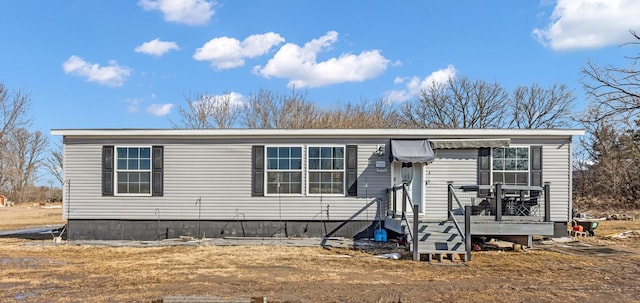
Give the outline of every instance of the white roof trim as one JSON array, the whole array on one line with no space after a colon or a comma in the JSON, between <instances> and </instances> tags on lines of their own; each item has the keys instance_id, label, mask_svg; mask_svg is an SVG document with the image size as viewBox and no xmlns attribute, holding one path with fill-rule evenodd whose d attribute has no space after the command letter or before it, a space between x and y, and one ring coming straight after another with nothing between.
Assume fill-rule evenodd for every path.
<instances>
[{"instance_id":1,"label":"white roof trim","mask_svg":"<svg viewBox=\"0 0 640 303\"><path fill-rule=\"evenodd\" d=\"M585 135L585 131L581 129L52 129L50 134L72 137L199 137L296 137L300 136L309 137L320 137L333 138L340 137L409 139L416 138L426 139L449 138L495 138L506 137L510 138L519 137L564 137Z\"/></svg>"}]
</instances>

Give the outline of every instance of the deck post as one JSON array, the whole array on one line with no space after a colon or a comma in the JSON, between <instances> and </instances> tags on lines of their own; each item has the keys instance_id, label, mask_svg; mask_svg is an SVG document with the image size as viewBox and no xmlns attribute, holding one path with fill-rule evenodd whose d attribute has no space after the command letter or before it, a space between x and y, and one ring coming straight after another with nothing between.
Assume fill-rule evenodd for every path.
<instances>
[{"instance_id":1,"label":"deck post","mask_svg":"<svg viewBox=\"0 0 640 303\"><path fill-rule=\"evenodd\" d=\"M465 232L464 230L465 236L465 243L466 257L466 261L471 261L471 252L472 248L471 235L471 215L473 206L469 205L465 206L465 220L464 224Z\"/></svg>"},{"instance_id":2,"label":"deck post","mask_svg":"<svg viewBox=\"0 0 640 303\"><path fill-rule=\"evenodd\" d=\"M413 261L420 261L420 255L418 249L418 237L419 219L418 215L419 209L419 205L415 204L413 206L412 204L413 218L413 231L412 235L413 251Z\"/></svg>"},{"instance_id":3,"label":"deck post","mask_svg":"<svg viewBox=\"0 0 640 303\"><path fill-rule=\"evenodd\" d=\"M448 220L452 220L453 199L453 195L451 191L451 187L448 185L451 185L455 182L451 181L448 181L447 184L447 205L448 207L447 212L448 216Z\"/></svg>"},{"instance_id":4,"label":"deck post","mask_svg":"<svg viewBox=\"0 0 640 303\"><path fill-rule=\"evenodd\" d=\"M496 208L495 221L501 221L502 217L502 184L500 183L496 183L495 186L495 194L494 192Z\"/></svg>"},{"instance_id":5,"label":"deck post","mask_svg":"<svg viewBox=\"0 0 640 303\"><path fill-rule=\"evenodd\" d=\"M550 215L550 182L545 182L544 185L544 222L551 222Z\"/></svg>"}]
</instances>

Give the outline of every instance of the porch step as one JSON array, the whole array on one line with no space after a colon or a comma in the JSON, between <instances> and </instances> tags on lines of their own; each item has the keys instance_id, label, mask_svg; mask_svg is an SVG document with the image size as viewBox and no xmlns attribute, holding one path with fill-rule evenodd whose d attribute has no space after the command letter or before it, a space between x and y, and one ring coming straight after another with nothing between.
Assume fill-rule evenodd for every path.
<instances>
[{"instance_id":1,"label":"porch step","mask_svg":"<svg viewBox=\"0 0 640 303\"><path fill-rule=\"evenodd\" d=\"M465 252L464 242L419 242L418 247L418 253L427 253L432 252L430 253L451 252Z\"/></svg>"},{"instance_id":2,"label":"porch step","mask_svg":"<svg viewBox=\"0 0 640 303\"><path fill-rule=\"evenodd\" d=\"M440 222L418 222L418 231L414 231L414 235L417 236L418 242L417 251L421 258L430 261L435 260L442 261L445 259L453 261L456 259L456 256L463 261L466 259L466 253L465 244L454 223L449 221L444 221ZM413 242L409 241L410 245L412 246ZM413 247L409 250L414 251Z\"/></svg>"}]
</instances>

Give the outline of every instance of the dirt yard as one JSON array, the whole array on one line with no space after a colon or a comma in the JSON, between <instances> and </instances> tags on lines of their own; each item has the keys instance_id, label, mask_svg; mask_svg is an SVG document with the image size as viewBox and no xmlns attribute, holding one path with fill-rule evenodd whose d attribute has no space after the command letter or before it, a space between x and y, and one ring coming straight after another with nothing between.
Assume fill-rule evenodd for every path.
<instances>
[{"instance_id":1,"label":"dirt yard","mask_svg":"<svg viewBox=\"0 0 640 303\"><path fill-rule=\"evenodd\" d=\"M16 238L0 238L0 302L148 302L170 295L218 296L224 298L266 297L272 302L640 302L640 238L615 239L604 236L613 233L640 229L640 220L632 221L604 221L596 232L597 236L574 243L555 245L537 245L526 252L474 252L472 261L465 264L445 262L441 264L376 258L365 252L337 248L266 246L193 246L143 248L56 244L51 240L28 240ZM0 208L0 230L61 222L61 209L19 206L12 208Z\"/></svg>"}]
</instances>

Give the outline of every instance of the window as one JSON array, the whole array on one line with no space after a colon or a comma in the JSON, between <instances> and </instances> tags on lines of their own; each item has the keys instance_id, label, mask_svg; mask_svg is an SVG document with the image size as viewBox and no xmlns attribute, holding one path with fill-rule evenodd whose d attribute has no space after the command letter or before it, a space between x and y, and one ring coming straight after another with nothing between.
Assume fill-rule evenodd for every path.
<instances>
[{"instance_id":1,"label":"window","mask_svg":"<svg viewBox=\"0 0 640 303\"><path fill-rule=\"evenodd\" d=\"M267 194L302 194L302 147L266 147L267 189Z\"/></svg>"},{"instance_id":2,"label":"window","mask_svg":"<svg viewBox=\"0 0 640 303\"><path fill-rule=\"evenodd\" d=\"M512 185L529 185L529 147L507 147L503 148L493 148L492 153L492 171L493 183L499 182L503 184Z\"/></svg>"},{"instance_id":3,"label":"window","mask_svg":"<svg viewBox=\"0 0 640 303\"><path fill-rule=\"evenodd\" d=\"M121 194L151 194L151 147L116 147L116 193Z\"/></svg>"},{"instance_id":4,"label":"window","mask_svg":"<svg viewBox=\"0 0 640 303\"><path fill-rule=\"evenodd\" d=\"M308 170L309 194L344 194L344 178L345 172L344 157L344 147L309 147L308 152Z\"/></svg>"}]
</instances>

